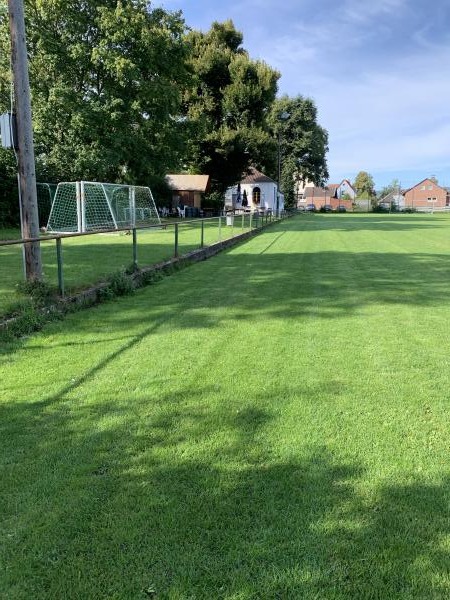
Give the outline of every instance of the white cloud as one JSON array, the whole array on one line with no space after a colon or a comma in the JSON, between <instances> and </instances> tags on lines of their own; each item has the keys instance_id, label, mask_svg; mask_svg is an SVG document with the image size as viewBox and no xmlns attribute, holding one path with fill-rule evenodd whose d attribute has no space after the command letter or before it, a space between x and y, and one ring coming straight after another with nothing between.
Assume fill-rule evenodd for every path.
<instances>
[{"instance_id":1,"label":"white cloud","mask_svg":"<svg viewBox=\"0 0 450 600\"><path fill-rule=\"evenodd\" d=\"M427 171L449 165L448 152L448 142L450 134L450 115L448 109L448 98L450 94L450 82L441 75L450 68L450 59L447 47L441 47L439 55L434 51L432 56L416 56L404 62L388 66L384 71L368 74L363 81L344 85L333 82L334 94L322 94L319 89L316 95L323 124L330 131L330 147L329 164L331 172L355 171L362 168L368 170L423 169Z\"/></svg>"},{"instance_id":2,"label":"white cloud","mask_svg":"<svg viewBox=\"0 0 450 600\"><path fill-rule=\"evenodd\" d=\"M406 7L406 0L348 0L344 3L343 12L344 20L359 25L373 20L381 15L385 16L387 15L396 14L396 15Z\"/></svg>"},{"instance_id":3,"label":"white cloud","mask_svg":"<svg viewBox=\"0 0 450 600\"><path fill-rule=\"evenodd\" d=\"M292 95L300 93L314 98L319 109L319 121L329 131L330 149L328 160L331 178L337 180L363 169L374 173L403 171L414 169L425 176L440 169L450 169L448 146L450 130L450 112L447 107L450 94L450 81L443 74L450 70L450 43L435 36L430 39L430 29L423 27L416 33L409 31L407 52L400 46L398 54L386 55L382 42L372 45L372 55L367 56L367 28L359 26L361 22L394 13L398 16L406 9L404 0L383 0L379 2L357 2L348 0L338 20L333 14L325 22L312 24L301 21L291 25L287 34L273 39L271 45L259 44L259 55L282 72L280 91ZM386 27L390 33L390 22L379 18L370 30ZM397 34L394 26L394 46Z\"/></svg>"}]
</instances>

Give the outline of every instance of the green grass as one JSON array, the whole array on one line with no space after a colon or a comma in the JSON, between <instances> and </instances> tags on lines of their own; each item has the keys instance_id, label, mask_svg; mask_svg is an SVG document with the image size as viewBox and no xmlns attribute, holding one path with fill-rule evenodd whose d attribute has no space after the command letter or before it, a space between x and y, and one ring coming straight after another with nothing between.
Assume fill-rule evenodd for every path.
<instances>
[{"instance_id":1,"label":"green grass","mask_svg":"<svg viewBox=\"0 0 450 600\"><path fill-rule=\"evenodd\" d=\"M63 239L64 273L66 292L70 293L96 283L107 278L112 274L132 264L132 236L121 233L110 233ZM22 251L20 246L0 246L0 317L18 298L17 287L23 279ZM138 261L141 266L154 264L171 258L174 253L174 227L170 225L165 229L138 230ZM188 223L179 223L179 253L186 253L200 247L201 236L200 221ZM46 280L53 286L57 285L57 269L55 241L42 241L42 251L43 269ZM236 218L236 227L226 227L223 218L220 234L222 240L244 231L248 231L250 222L248 215L243 223L240 217ZM218 219L205 220L204 233L204 244L209 245L218 241L219 237ZM0 239L14 239L20 237L18 230L0 230Z\"/></svg>"},{"instance_id":2,"label":"green grass","mask_svg":"<svg viewBox=\"0 0 450 600\"><path fill-rule=\"evenodd\" d=\"M0 228L0 240L7 240L20 239L20 229L16 228Z\"/></svg>"},{"instance_id":3,"label":"green grass","mask_svg":"<svg viewBox=\"0 0 450 600\"><path fill-rule=\"evenodd\" d=\"M0 354L0 516L0 596L8 599L89 598L229 599L447 599L450 595L450 449L449 388L450 287L449 220L442 216L309 215L282 222L250 241L201 264L197 264L127 298L72 315Z\"/></svg>"}]
</instances>

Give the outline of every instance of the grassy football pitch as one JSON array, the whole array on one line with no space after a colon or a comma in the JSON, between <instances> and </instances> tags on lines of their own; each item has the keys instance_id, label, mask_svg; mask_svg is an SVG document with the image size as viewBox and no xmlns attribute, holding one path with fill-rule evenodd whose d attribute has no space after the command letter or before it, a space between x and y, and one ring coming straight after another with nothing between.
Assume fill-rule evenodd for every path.
<instances>
[{"instance_id":1,"label":"grassy football pitch","mask_svg":"<svg viewBox=\"0 0 450 600\"><path fill-rule=\"evenodd\" d=\"M132 598L253 600L260 599L445 599L450 597L450 219L437 215L307 215L281 222L250 241L119 300L71 316L0 352L0 596L9 599L128 599Z\"/></svg>"}]
</instances>

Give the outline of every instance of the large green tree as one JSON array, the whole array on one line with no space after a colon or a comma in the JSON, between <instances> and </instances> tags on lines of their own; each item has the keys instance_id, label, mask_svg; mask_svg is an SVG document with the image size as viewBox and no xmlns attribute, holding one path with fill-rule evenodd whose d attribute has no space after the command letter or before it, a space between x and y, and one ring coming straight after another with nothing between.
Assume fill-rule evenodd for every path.
<instances>
[{"instance_id":1,"label":"large green tree","mask_svg":"<svg viewBox=\"0 0 450 600\"><path fill-rule=\"evenodd\" d=\"M252 60L242 46L243 37L230 20L223 23L213 23L211 29L205 33L197 31L190 32L186 39L190 49L189 65L192 73L192 79L185 93L185 115L190 134L189 149L185 165L194 172L202 172L211 175L214 189L221 191L238 180L250 164L262 168L274 162L276 147L268 129L266 116L275 99L279 73L263 62Z\"/></svg>"},{"instance_id":2,"label":"large green tree","mask_svg":"<svg viewBox=\"0 0 450 600\"><path fill-rule=\"evenodd\" d=\"M186 81L186 47L184 40L185 25L180 15L152 7L143 0L27 0L26 9L36 153L41 178L117 180L147 183L154 177L161 176L176 165L181 153L183 140L183 124L180 118L181 95L180 88ZM1 109L7 107L9 99L9 82L3 58L0 92ZM2 50L8 47L6 25L2 23Z\"/></svg>"},{"instance_id":3,"label":"large green tree","mask_svg":"<svg viewBox=\"0 0 450 600\"><path fill-rule=\"evenodd\" d=\"M356 191L358 198L365 199L372 199L375 195L375 186L373 178L368 172L364 171L360 171L356 176L353 185Z\"/></svg>"},{"instance_id":4,"label":"large green tree","mask_svg":"<svg viewBox=\"0 0 450 600\"><path fill-rule=\"evenodd\" d=\"M322 185L328 177L326 154L328 150L328 132L318 124L316 105L313 100L300 95L295 97L283 96L273 104L270 115L271 128L278 140L281 164L281 188L285 195L286 206L293 206L295 202L294 191L296 178L312 181L317 185Z\"/></svg>"}]
</instances>

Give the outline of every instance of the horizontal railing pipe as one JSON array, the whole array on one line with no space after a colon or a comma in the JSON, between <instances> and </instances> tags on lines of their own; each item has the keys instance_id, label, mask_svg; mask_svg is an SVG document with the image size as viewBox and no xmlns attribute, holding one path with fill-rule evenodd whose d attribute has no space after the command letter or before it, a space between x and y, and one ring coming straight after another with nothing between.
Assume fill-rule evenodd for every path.
<instances>
[{"instance_id":1,"label":"horizontal railing pipe","mask_svg":"<svg viewBox=\"0 0 450 600\"><path fill-rule=\"evenodd\" d=\"M46 234L37 238L23 238L15 240L0 240L0 247L5 246L17 245L34 242L41 242L87 236L106 233L129 232L133 230L133 227L122 227L124 228L102 229L97 229L93 231ZM137 225L134 229L139 230L164 229L177 226L180 224L186 225L190 224L194 225L200 222L219 220L219 225L221 225L221 216L218 217L208 217L200 219L177 221L173 223L166 223L147 225ZM250 217L255 216L257 221L259 221L259 226L263 225L263 220L258 213L250 213Z\"/></svg>"}]
</instances>

